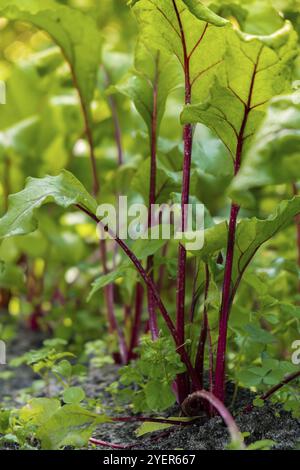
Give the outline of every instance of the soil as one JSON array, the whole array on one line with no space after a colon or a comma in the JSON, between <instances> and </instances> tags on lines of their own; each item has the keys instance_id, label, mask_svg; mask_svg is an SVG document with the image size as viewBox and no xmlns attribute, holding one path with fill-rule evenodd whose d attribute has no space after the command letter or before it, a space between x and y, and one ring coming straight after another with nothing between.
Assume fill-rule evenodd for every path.
<instances>
[{"instance_id":1,"label":"soil","mask_svg":"<svg viewBox=\"0 0 300 470\"><path fill-rule=\"evenodd\" d=\"M101 425L94 435L95 438L115 444L130 445L132 449L163 450L220 450L225 449L229 441L227 429L222 420L218 416L204 422L181 427L177 426L163 432L154 433L149 437L136 438L134 431L140 423L113 423ZM274 449L283 450L300 449L300 421L293 418L289 413L282 410L280 406L268 403L262 408L257 408L247 413L243 412L245 406L252 402L251 392L242 388L238 393L233 414L241 431L249 434L245 441L249 444L262 439L274 440ZM131 416L131 411L125 407L122 413L114 411L115 405L111 397L106 390L107 386L116 380L118 375L116 366L107 366L99 370L91 368L84 386L87 396L100 398L103 404L111 409L115 416ZM20 407L15 399L22 388L30 387L36 378L28 367L21 367L13 378L4 381L0 379L0 404L6 396L5 402ZM24 352L41 346L43 337L23 332L20 339L9 346L9 358L18 356ZM179 416L179 409L175 407L164 416ZM227 393L229 404L233 394L233 386L229 383ZM108 450L108 448L96 446L97 450Z\"/></svg>"},{"instance_id":2,"label":"soil","mask_svg":"<svg viewBox=\"0 0 300 470\"><path fill-rule=\"evenodd\" d=\"M126 444L133 445L132 449L159 450L172 450L176 449L189 450L224 450L229 442L228 432L221 418L215 417L205 422L182 427L173 427L170 434L162 436L162 432L151 434L150 438L144 437L137 439L134 433L139 423L115 423L102 425L94 435L97 439L116 444ZM262 439L271 440L275 442L273 449L284 450L296 450L300 443L300 420L296 420L287 412L283 410L280 406L267 403L263 408L257 408L248 413L244 413L244 408L252 401L253 397L247 389L241 389L236 399L234 415L241 432L251 434L245 440L247 445ZM106 386L116 379L116 370L113 366L102 371L92 371L87 386L87 394L92 395L96 392L95 396L104 392L105 399L109 401L110 397L105 392ZM234 388L231 384L227 385L228 404L231 402ZM170 417L179 416L179 409L175 407L165 415ZM99 450L107 450L107 448L98 447ZM129 410L126 415L130 415Z\"/></svg>"}]
</instances>

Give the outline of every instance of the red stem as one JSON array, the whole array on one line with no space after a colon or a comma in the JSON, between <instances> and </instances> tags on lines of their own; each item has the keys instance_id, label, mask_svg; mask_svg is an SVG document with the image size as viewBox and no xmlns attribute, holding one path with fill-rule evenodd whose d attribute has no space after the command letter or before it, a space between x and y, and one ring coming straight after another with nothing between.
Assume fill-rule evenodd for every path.
<instances>
[{"instance_id":1,"label":"red stem","mask_svg":"<svg viewBox=\"0 0 300 470\"><path fill-rule=\"evenodd\" d=\"M243 437L234 419L228 409L224 405L216 396L211 393L203 390L194 393L189 397L197 396L210 403L217 411L224 421L227 427L231 437L232 442L238 444L241 449L244 449Z\"/></svg>"},{"instance_id":2,"label":"red stem","mask_svg":"<svg viewBox=\"0 0 300 470\"><path fill-rule=\"evenodd\" d=\"M264 401L268 400L271 396L284 386L291 382L292 381L300 377L300 370L296 372L288 375L283 379L283 380L259 397L260 399ZM249 412L253 410L254 406L255 405L251 404L247 406L246 406L244 410L244 412Z\"/></svg>"},{"instance_id":3,"label":"red stem","mask_svg":"<svg viewBox=\"0 0 300 470\"><path fill-rule=\"evenodd\" d=\"M150 178L149 194L148 221L148 230L152 227L153 221L152 207L153 207L156 201L156 183L157 161L157 125L158 99L159 59L159 52L156 58L156 73L153 86L153 101L152 108L151 131L150 141L151 153ZM155 309L155 300L150 288L147 288L149 319L149 327L152 339L152 340L156 340L159 335L156 312ZM150 278L154 281L154 255L148 257L147 262L147 271Z\"/></svg>"},{"instance_id":4,"label":"red stem","mask_svg":"<svg viewBox=\"0 0 300 470\"><path fill-rule=\"evenodd\" d=\"M281 388L289 383L294 380L300 377L300 370L296 372L291 374L290 374L284 378L281 382L274 386L267 392L260 397L262 400L266 400L269 398Z\"/></svg>"},{"instance_id":5,"label":"red stem","mask_svg":"<svg viewBox=\"0 0 300 470\"><path fill-rule=\"evenodd\" d=\"M119 347L121 359L122 364L128 364L128 350L124 334L118 323L115 313L114 304L114 284L110 284L104 287L104 292L106 304L108 315L108 319L110 331L112 333L116 332L118 337ZM103 270L105 275L109 273L107 266L107 262L106 241L101 239L100 244L100 249L102 262L103 266Z\"/></svg>"},{"instance_id":6,"label":"red stem","mask_svg":"<svg viewBox=\"0 0 300 470\"><path fill-rule=\"evenodd\" d=\"M178 265L176 311L176 326L178 337L182 345L185 341L185 299L186 277L186 249L180 244L178 254ZM193 134L193 126L190 124L186 124L183 129L184 151L183 176L181 200L182 222L182 230L184 233L186 226L186 206L189 202L190 180ZM191 90L190 67L190 60L187 49L185 34L179 11L175 0L172 0L180 31L184 61L185 91L185 105L191 104ZM177 378L177 387L179 403L182 404L188 393L188 382L186 374L180 374Z\"/></svg>"},{"instance_id":7,"label":"red stem","mask_svg":"<svg viewBox=\"0 0 300 470\"><path fill-rule=\"evenodd\" d=\"M216 363L215 382L214 393L223 403L225 396L225 376L226 352L227 340L228 322L231 304L231 282L233 265L235 241L237 218L239 210L239 206L232 204L230 218L228 237L226 261L223 286L221 310L220 314L219 335L217 353Z\"/></svg>"},{"instance_id":8,"label":"red stem","mask_svg":"<svg viewBox=\"0 0 300 470\"><path fill-rule=\"evenodd\" d=\"M138 345L138 341L141 324L143 305L144 289L142 284L138 282L136 286L135 310L134 322L133 323L130 343L129 350L129 362L134 356L134 350Z\"/></svg>"},{"instance_id":9,"label":"red stem","mask_svg":"<svg viewBox=\"0 0 300 470\"><path fill-rule=\"evenodd\" d=\"M155 299L157 305L171 334L176 346L176 351L180 356L188 371L194 386L196 389L200 388L200 384L185 347L180 341L176 329L170 316L166 308L159 295L157 288L138 259L126 244L126 243L115 235L108 227L104 227L98 217L83 206L76 204L76 207L86 214L98 224L100 224L105 231L111 236L120 247L126 255L132 262L147 286L150 288Z\"/></svg>"},{"instance_id":10,"label":"red stem","mask_svg":"<svg viewBox=\"0 0 300 470\"><path fill-rule=\"evenodd\" d=\"M237 219L240 207L236 204L232 202L230 216L225 267L220 315L219 331L219 335L217 353L215 379L214 393L223 403L225 396L225 379L226 353L228 326L229 317L231 308L234 298L232 294L232 275L235 246L235 240L237 223ZM244 106L244 114L237 140L235 164L234 165L234 175L236 176L239 171L241 165L245 136L245 131L247 126L249 115L251 111L251 105L258 65L260 57L263 47L262 47L257 57L252 74L247 102Z\"/></svg>"},{"instance_id":11,"label":"red stem","mask_svg":"<svg viewBox=\"0 0 300 470\"><path fill-rule=\"evenodd\" d=\"M114 449L130 449L136 446L134 445L136 444L119 444L111 443L106 441L100 440L94 438L90 438L89 441L92 444L104 447L108 447Z\"/></svg>"},{"instance_id":12,"label":"red stem","mask_svg":"<svg viewBox=\"0 0 300 470\"><path fill-rule=\"evenodd\" d=\"M198 374L200 382L203 389L204 367L204 360L205 346L207 338L208 332L208 322L207 303L210 281L210 276L209 269L207 264L205 264L205 271L206 279L204 297L204 301L203 322L197 352L195 364L195 368Z\"/></svg>"}]
</instances>

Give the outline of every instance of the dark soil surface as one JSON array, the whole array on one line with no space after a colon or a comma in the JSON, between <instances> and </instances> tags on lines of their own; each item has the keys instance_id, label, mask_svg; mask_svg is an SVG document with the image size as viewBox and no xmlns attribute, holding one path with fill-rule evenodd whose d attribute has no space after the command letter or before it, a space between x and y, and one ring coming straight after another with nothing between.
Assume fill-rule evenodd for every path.
<instances>
[{"instance_id":1,"label":"dark soil surface","mask_svg":"<svg viewBox=\"0 0 300 470\"><path fill-rule=\"evenodd\" d=\"M113 423L101 425L95 434L95 438L115 444L130 445L132 449L191 450L220 450L225 449L229 441L227 430L219 416L203 422L195 423L188 426L176 427L139 438L136 437L134 432L140 423ZM290 414L284 411L278 406L267 404L262 408L257 408L247 414L243 412L244 407L251 402L251 393L243 388L237 396L233 413L241 432L251 434L246 439L246 445L259 440L266 439L275 441L274 449L285 450L298 449L300 444L300 421L292 418ZM116 366L107 366L102 369L95 369L91 368L84 386L87 396L100 398L101 402L116 416L131 416L130 410L125 408L122 413L115 411L115 405L111 397L106 390L107 386L116 380L118 375ZM34 379L36 379L28 366L17 369L14 378L4 381L0 379L0 403L6 398L5 402L17 406L16 397L21 389L31 386ZM41 346L42 337L22 332L22 337L9 346L8 358L16 357L24 352ZM164 415L171 417L179 416L179 409L175 407ZM229 404L232 401L233 388L229 383L227 392ZM108 450L108 448L97 446L97 450ZM57 391L55 386L52 391Z\"/></svg>"},{"instance_id":2,"label":"dark soil surface","mask_svg":"<svg viewBox=\"0 0 300 470\"><path fill-rule=\"evenodd\" d=\"M132 449L144 449L149 450L153 449L170 450L178 449L187 450L223 450L229 442L228 432L223 422L218 416L202 423L181 427L172 427L170 433L166 431L152 434L150 438L145 436L137 439L134 433L139 423L116 423L102 425L93 437L116 444L133 444ZM266 439L275 441L273 449L284 450L295 450L300 442L300 421L292 418L290 414L284 411L278 406L267 404L262 408L257 408L249 413L243 413L245 406L251 403L251 393L247 390L241 389L236 400L234 415L241 432L251 434L245 440L247 445L259 440ZM109 396L105 395L105 387L116 379L116 369L111 367L101 371L92 371L87 386L87 392L91 395L104 392L104 397L109 401ZM229 404L232 401L233 388L229 383L227 392ZM165 415L171 417L179 416L179 410L175 408ZM98 449L108 450L106 448L98 447ZM128 411L127 416L131 414Z\"/></svg>"}]
</instances>

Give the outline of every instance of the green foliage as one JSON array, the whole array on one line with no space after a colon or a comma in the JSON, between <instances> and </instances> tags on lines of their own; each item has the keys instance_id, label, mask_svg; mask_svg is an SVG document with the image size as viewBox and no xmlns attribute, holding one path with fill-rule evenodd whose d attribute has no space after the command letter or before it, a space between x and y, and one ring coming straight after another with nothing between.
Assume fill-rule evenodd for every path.
<instances>
[{"instance_id":1,"label":"green foliage","mask_svg":"<svg viewBox=\"0 0 300 470\"><path fill-rule=\"evenodd\" d=\"M186 370L174 348L172 341L168 338L162 337L155 341L151 341L148 337L144 337L139 348L139 359L132 365L127 366L121 369L121 375L120 382L123 386L128 387L134 386L135 390L133 402L134 411L162 411L168 408L174 404L175 398L171 386L177 374ZM118 399L127 399L130 392L130 388L118 390L117 395Z\"/></svg>"},{"instance_id":2,"label":"green foliage","mask_svg":"<svg viewBox=\"0 0 300 470\"><path fill-rule=\"evenodd\" d=\"M64 170L60 175L54 177L50 176L41 179L29 178L25 189L19 193L9 196L9 208L7 213L0 221L0 238L4 238L12 236L30 233L36 229L38 224L35 214L36 210L45 204L53 202L62 207L67 208L73 205L80 204L85 208L93 213L96 211L96 202L88 193L80 182L68 171Z\"/></svg>"},{"instance_id":3,"label":"green foliage","mask_svg":"<svg viewBox=\"0 0 300 470\"><path fill-rule=\"evenodd\" d=\"M300 77L299 44L300 18L298 1L269 0L139 0L127 2L30 0L18 1L0 0L1 28L0 74L7 87L7 106L1 104L0 127L0 284L1 340L9 341L29 326L32 337L39 328L47 338L42 347L13 358L9 367L28 366L41 378L28 386L0 405L0 444L25 449L57 449L85 447L97 425L111 420L94 412L107 406L88 396L84 363L92 370L122 362L119 381L107 387L123 405L128 403L134 412L157 413L169 409L176 401L174 382L177 375L187 371L179 353L186 353L199 379L202 366L196 353L201 330L207 314L209 330L205 347L204 370L214 371L221 330L228 319L226 379L235 383L235 398L242 386L256 393L253 403L258 410L266 405L260 396L298 368L290 361L300 332L299 281L300 277L299 242L300 197L295 194L299 185L299 96L297 81ZM88 193L92 180L90 154L100 183L99 202L115 204L118 195L127 195L129 204L149 201L150 179L155 164L156 203L181 203L183 182L189 187L188 201L193 205L204 203L204 247L187 253L184 285L178 285L178 241L126 238L125 243L145 269L149 255L154 258L150 272L165 308L157 309L160 338L139 337L149 329L146 288L130 261L111 239L100 246L95 221L78 210L79 206L95 218L98 202ZM297 380L279 389L269 400L299 418L299 389ZM171 424L145 422L136 431L137 437L170 428ZM185 292L184 339L179 338L178 300L181 286ZM264 439L248 446L247 450L266 450L280 444ZM231 201L241 206L233 234L229 219ZM165 310L177 329L174 343L160 312ZM4 390L19 373L4 369L0 376ZM229 449L241 449L240 439L229 445ZM136 232L144 225L135 222ZM204 372L204 388L209 375ZM119 411L110 407L109 415ZM189 146L192 158L189 171Z\"/></svg>"},{"instance_id":4,"label":"green foliage","mask_svg":"<svg viewBox=\"0 0 300 470\"><path fill-rule=\"evenodd\" d=\"M87 445L88 441L91 436L93 431L97 425L110 421L110 419L105 416L100 416L87 410L80 406L71 404L63 406L52 415L49 420L42 425L37 431L36 437L41 441L42 449L56 450L69 445L80 448Z\"/></svg>"},{"instance_id":5,"label":"green foliage","mask_svg":"<svg viewBox=\"0 0 300 470\"><path fill-rule=\"evenodd\" d=\"M138 20L142 37L144 42L159 50L163 49L169 56L177 58L182 67L184 66L184 53L178 18L174 4L175 4L181 18L182 28L186 37L187 54L191 54L190 59L190 80L192 84L192 96L194 102L198 102L206 96L214 78L218 72L219 67L224 49L223 33L220 27L227 24L226 20L217 16L211 11L196 1L183 2L182 0L167 0L162 3L158 0L140 0L133 8ZM213 49L211 46L212 42L214 45Z\"/></svg>"},{"instance_id":6,"label":"green foliage","mask_svg":"<svg viewBox=\"0 0 300 470\"><path fill-rule=\"evenodd\" d=\"M31 435L40 441L41 449L57 450L67 446L71 446L79 448L87 445L89 439L96 426L102 423L110 421L108 417L96 414L88 410L77 404L69 404L62 406L58 399L37 398L32 400L16 414L14 426L12 426L12 431L16 433L17 438L21 428L27 433L27 439Z\"/></svg>"},{"instance_id":7,"label":"green foliage","mask_svg":"<svg viewBox=\"0 0 300 470\"><path fill-rule=\"evenodd\" d=\"M76 85L84 103L87 108L93 98L98 66L100 58L101 44L101 38L94 21L89 17L80 12L58 3L52 0L44 0L42 3L37 0L25 0L20 3L19 1L1 0L0 5L0 9L1 15L11 20L17 20L31 23L38 28L45 30L57 43L60 47L64 56L69 64L73 75L75 87Z\"/></svg>"},{"instance_id":8,"label":"green foliage","mask_svg":"<svg viewBox=\"0 0 300 470\"><path fill-rule=\"evenodd\" d=\"M150 422L145 421L147 422L142 423L135 431L136 436L138 437L145 436L143 435L167 429L175 425L173 423L169 424L165 423L153 422L148 421ZM168 421L168 420L173 421L171 420L176 421L180 426L180 423L187 423L191 422L197 418L181 417L173 417L165 418L165 417L161 419Z\"/></svg>"},{"instance_id":9,"label":"green foliage","mask_svg":"<svg viewBox=\"0 0 300 470\"><path fill-rule=\"evenodd\" d=\"M138 111L144 120L150 136L151 136L154 121L158 132L165 110L166 102L169 94L174 90L179 83L178 76L178 68L175 60L170 58L163 50L154 50L141 38L137 45L135 56L135 70L129 74L114 88L119 92L129 97L134 103Z\"/></svg>"},{"instance_id":10,"label":"green foliage","mask_svg":"<svg viewBox=\"0 0 300 470\"><path fill-rule=\"evenodd\" d=\"M243 386L251 387L255 386L260 388L263 385L271 386L276 385L281 382L285 375L292 373L297 371L297 367L291 363L287 361L280 361L263 356L262 361L260 366L256 366L248 367L247 370L243 370L239 373L238 377L240 381ZM254 400L254 405L259 407L263 404L259 398ZM255 341L259 342L259 338Z\"/></svg>"},{"instance_id":11,"label":"green foliage","mask_svg":"<svg viewBox=\"0 0 300 470\"><path fill-rule=\"evenodd\" d=\"M289 89L291 77L291 65L296 55L297 39L294 31L290 23L285 23L282 28L269 36L257 36L244 33L238 30L226 29L226 47L223 64L214 85L211 90L210 96L200 104L186 107L182 115L182 122L203 123L212 129L225 144L232 158L235 159L238 149L241 154L238 158L243 158L259 125L264 117L267 103L272 97Z\"/></svg>"},{"instance_id":12,"label":"green foliage","mask_svg":"<svg viewBox=\"0 0 300 470\"><path fill-rule=\"evenodd\" d=\"M292 93L294 94L277 97L272 100L268 109L267 114L245 158L238 176L234 181L231 187L231 193L236 200L243 200L246 191L253 188L286 183L293 183L299 180L299 144L300 92Z\"/></svg>"},{"instance_id":13,"label":"green foliage","mask_svg":"<svg viewBox=\"0 0 300 470\"><path fill-rule=\"evenodd\" d=\"M80 364L71 365L73 364L68 360L74 358L74 354L61 350L66 346L67 342L58 338L54 339L44 340L43 347L38 350L34 350L27 352L22 356L15 358L10 361L10 365L15 368L17 368L24 364L32 368L33 372L39 375L44 381L47 388L49 388L51 378L56 380L65 390L67 399L66 403L73 403L72 398L73 393L75 402L80 401L84 398L83 391L77 387L70 387L72 380L77 377L78 378L85 373L85 368L80 366Z\"/></svg>"}]
</instances>

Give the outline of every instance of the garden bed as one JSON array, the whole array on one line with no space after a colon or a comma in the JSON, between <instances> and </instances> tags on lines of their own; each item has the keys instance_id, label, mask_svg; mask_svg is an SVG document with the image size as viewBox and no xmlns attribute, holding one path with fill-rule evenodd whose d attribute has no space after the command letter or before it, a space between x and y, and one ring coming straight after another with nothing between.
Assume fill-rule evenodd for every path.
<instances>
[{"instance_id":1,"label":"garden bed","mask_svg":"<svg viewBox=\"0 0 300 470\"><path fill-rule=\"evenodd\" d=\"M131 449L152 449L173 450L177 449L190 450L220 450L225 449L229 442L228 431L221 418L216 417L186 426L176 426L164 431L160 431L140 438L136 438L135 431L139 426L138 422L102 424L94 434L94 438L120 446L127 446ZM245 406L251 403L251 393L245 389L240 389L232 412L241 431L250 435L246 437L246 443L250 444L259 440L274 440L274 449L283 450L297 449L300 443L300 421L295 419L278 405L268 403L262 408L255 408L250 412L244 412ZM117 409L111 396L106 390L108 386L118 378L118 367L111 365L98 369L89 366L86 382L82 384L88 398L96 398L100 400L113 416L133 416L128 406L122 413ZM26 366L16 369L14 377L6 381L0 380L0 399L2 403L5 396L10 397L10 405L21 406L16 399L22 389L32 387L33 381L37 379L33 374L30 368ZM9 352L10 358L17 357L27 350L40 345L41 337L22 331L20 336L12 345ZM179 409L175 407L163 414L165 416L172 417L179 416ZM232 399L233 386L229 383L227 387L229 406ZM55 395L58 391L57 386L53 384L50 391ZM97 450L109 450L107 446L96 446ZM12 449L11 444L6 448ZM89 449L96 448L90 445Z\"/></svg>"}]
</instances>

